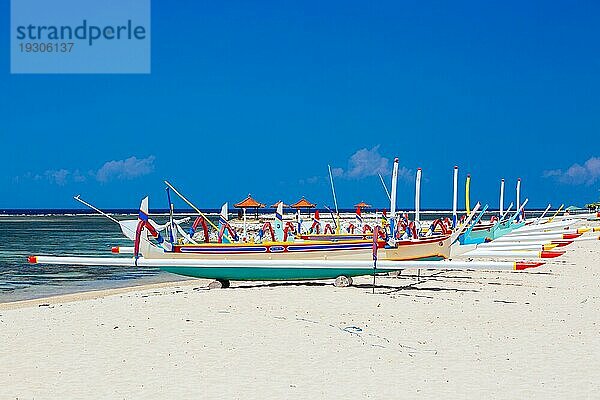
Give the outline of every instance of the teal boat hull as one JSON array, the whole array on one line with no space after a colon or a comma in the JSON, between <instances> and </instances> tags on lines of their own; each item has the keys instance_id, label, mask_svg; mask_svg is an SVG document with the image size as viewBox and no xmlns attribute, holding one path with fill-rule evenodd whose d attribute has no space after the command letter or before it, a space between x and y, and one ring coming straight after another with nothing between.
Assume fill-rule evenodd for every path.
<instances>
[{"instance_id":1,"label":"teal boat hull","mask_svg":"<svg viewBox=\"0 0 600 400\"><path fill-rule=\"evenodd\" d=\"M250 280L304 280L327 279L334 279L340 276L352 277L366 275L371 275L375 272L380 273L386 273L394 271L389 269L357 268L315 268L305 267L291 268L253 267L196 267L175 266L171 267L160 267L162 271L168 272L184 276L199 278L222 280ZM418 261L436 261L443 260L445 257L435 256L418 258Z\"/></svg>"},{"instance_id":2,"label":"teal boat hull","mask_svg":"<svg viewBox=\"0 0 600 400\"><path fill-rule=\"evenodd\" d=\"M469 236L461 235L458 241L463 245L484 243L486 239L493 240L501 237L525 225L525 222L513 223L509 225L509 224L505 222L488 229L473 231L470 232Z\"/></svg>"},{"instance_id":3,"label":"teal boat hull","mask_svg":"<svg viewBox=\"0 0 600 400\"><path fill-rule=\"evenodd\" d=\"M326 279L334 279L340 276L346 276L351 277L365 275L373 275L374 268L361 269L343 268L280 268L258 267L239 268L219 267L164 267L160 270L180 275L199 278L222 280L303 280ZM391 270L376 269L376 273L381 273L390 272Z\"/></svg>"},{"instance_id":4,"label":"teal boat hull","mask_svg":"<svg viewBox=\"0 0 600 400\"><path fill-rule=\"evenodd\" d=\"M505 224L500 224L497 228L493 230L493 239L496 239L509 233L525 225L525 222L522 222L518 223L514 223L510 225Z\"/></svg>"}]
</instances>

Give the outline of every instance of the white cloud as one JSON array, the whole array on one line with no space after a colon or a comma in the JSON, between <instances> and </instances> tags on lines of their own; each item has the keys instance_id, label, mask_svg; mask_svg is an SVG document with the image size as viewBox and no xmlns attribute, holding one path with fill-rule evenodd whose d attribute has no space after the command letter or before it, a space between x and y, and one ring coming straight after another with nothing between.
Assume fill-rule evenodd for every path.
<instances>
[{"instance_id":1,"label":"white cloud","mask_svg":"<svg viewBox=\"0 0 600 400\"><path fill-rule=\"evenodd\" d=\"M106 182L115 179L131 179L151 173L154 169L154 164L155 156L150 156L141 160L133 156L123 160L114 160L106 162L100 169L88 171L87 176L78 169L72 170L62 168L46 170L43 174L36 174L29 172L13 178L13 183L18 183L28 181L39 181L46 178L50 183L63 186L72 182L77 183L85 182L88 178L88 176L96 179L101 182Z\"/></svg>"},{"instance_id":2,"label":"white cloud","mask_svg":"<svg viewBox=\"0 0 600 400\"><path fill-rule=\"evenodd\" d=\"M73 181L77 183L80 183L86 181L86 178L78 169L73 172Z\"/></svg>"},{"instance_id":3,"label":"white cloud","mask_svg":"<svg viewBox=\"0 0 600 400\"><path fill-rule=\"evenodd\" d=\"M354 154L351 155L348 161L348 166L346 170L342 168L332 168L332 176L339 177L350 179L360 179L379 175L386 176L391 175L391 167L390 160L380 154L379 150L380 146L378 145L370 149L365 148L357 150ZM399 179L406 180L413 180L413 171L405 167L399 167L398 174Z\"/></svg>"},{"instance_id":4,"label":"white cloud","mask_svg":"<svg viewBox=\"0 0 600 400\"><path fill-rule=\"evenodd\" d=\"M577 185L583 184L587 185L591 185L600 180L600 157L592 157L586 161L583 165L576 163L572 165L566 170L564 171L560 169L547 170L543 172L543 177L555 179L562 183Z\"/></svg>"},{"instance_id":5,"label":"white cloud","mask_svg":"<svg viewBox=\"0 0 600 400\"><path fill-rule=\"evenodd\" d=\"M543 177L545 178L556 177L561 175L562 173L563 172L559 169L556 169L552 170L547 170L543 172Z\"/></svg>"},{"instance_id":6,"label":"white cloud","mask_svg":"<svg viewBox=\"0 0 600 400\"><path fill-rule=\"evenodd\" d=\"M398 168L398 178L401 180L412 181L415 179L415 175L414 171L403 166Z\"/></svg>"},{"instance_id":7,"label":"white cloud","mask_svg":"<svg viewBox=\"0 0 600 400\"><path fill-rule=\"evenodd\" d=\"M332 168L332 175L335 179L335 177L339 177L343 176L344 173L344 169L342 168Z\"/></svg>"},{"instance_id":8,"label":"white cloud","mask_svg":"<svg viewBox=\"0 0 600 400\"><path fill-rule=\"evenodd\" d=\"M133 156L123 160L115 160L106 162L97 172L95 175L97 180L101 182L106 182L113 179L123 180L126 179L131 179L150 174L154 169L154 164L155 156L150 156L141 160Z\"/></svg>"},{"instance_id":9,"label":"white cloud","mask_svg":"<svg viewBox=\"0 0 600 400\"><path fill-rule=\"evenodd\" d=\"M357 151L351 156L348 162L348 169L346 173L347 177L358 179L373 176L389 174L390 170L389 163L389 159L382 156L379 152L379 144L371 149L364 148Z\"/></svg>"},{"instance_id":10,"label":"white cloud","mask_svg":"<svg viewBox=\"0 0 600 400\"><path fill-rule=\"evenodd\" d=\"M60 186L64 186L67 182L67 180L71 172L65 169L60 169L58 170L47 170L44 174L47 179L52 183L54 183Z\"/></svg>"}]
</instances>

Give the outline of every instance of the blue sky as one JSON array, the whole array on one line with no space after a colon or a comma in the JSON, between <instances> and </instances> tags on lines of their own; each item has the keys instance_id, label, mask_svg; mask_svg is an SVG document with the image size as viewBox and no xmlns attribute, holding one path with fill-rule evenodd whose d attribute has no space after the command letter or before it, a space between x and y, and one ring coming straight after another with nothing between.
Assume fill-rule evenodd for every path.
<instances>
[{"instance_id":1,"label":"blue sky","mask_svg":"<svg viewBox=\"0 0 600 400\"><path fill-rule=\"evenodd\" d=\"M333 205L326 175L328 163L335 169L339 203L347 207L361 200L383 207L387 199L376 173L389 171L394 156L399 156L402 170L399 188L399 207L410 207L414 194L414 174L417 167L423 168L422 208L451 207L452 167L459 164L461 188L467 172L472 174L472 197L497 207L500 178L506 178L508 204L518 176L523 179L523 194L534 208L551 203L579 204L600 199L600 31L598 2L419 2L253 2L163 2L152 1L152 73L148 75L10 75L8 2L1 2L0 57L0 153L2 159L0 208L75 207L72 195L79 193L102 207L136 207L142 195L151 195L151 206L166 206L162 179L169 179L201 207L217 207L224 201L236 202L250 193L261 202L293 201L303 195L320 205Z\"/></svg>"}]
</instances>

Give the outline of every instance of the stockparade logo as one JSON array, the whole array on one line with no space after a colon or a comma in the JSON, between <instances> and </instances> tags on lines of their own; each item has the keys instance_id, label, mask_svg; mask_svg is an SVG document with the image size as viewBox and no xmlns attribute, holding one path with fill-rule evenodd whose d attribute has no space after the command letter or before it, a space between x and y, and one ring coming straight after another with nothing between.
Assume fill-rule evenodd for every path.
<instances>
[{"instance_id":1,"label":"stockparade logo","mask_svg":"<svg viewBox=\"0 0 600 400\"><path fill-rule=\"evenodd\" d=\"M150 0L12 0L11 17L11 73L150 73Z\"/></svg>"}]
</instances>

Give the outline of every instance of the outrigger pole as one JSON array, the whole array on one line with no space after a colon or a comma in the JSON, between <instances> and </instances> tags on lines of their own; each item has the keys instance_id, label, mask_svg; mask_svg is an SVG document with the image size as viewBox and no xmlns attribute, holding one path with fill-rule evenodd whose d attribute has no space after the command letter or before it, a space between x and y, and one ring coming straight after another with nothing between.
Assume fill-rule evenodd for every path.
<instances>
[{"instance_id":1,"label":"outrigger pole","mask_svg":"<svg viewBox=\"0 0 600 400\"><path fill-rule=\"evenodd\" d=\"M418 223L420 222L420 193L421 179L422 169L418 168L416 173L415 194L415 222Z\"/></svg>"},{"instance_id":2,"label":"outrigger pole","mask_svg":"<svg viewBox=\"0 0 600 400\"><path fill-rule=\"evenodd\" d=\"M519 209L520 209L520 194L521 182L521 178L518 178L517 182L516 191L516 208Z\"/></svg>"},{"instance_id":3,"label":"outrigger pole","mask_svg":"<svg viewBox=\"0 0 600 400\"><path fill-rule=\"evenodd\" d=\"M465 229L464 237L468 237L473 229L481 219L486 211L488 207L487 203L481 211L466 230ZM474 216L475 214L479 208L480 204L478 202L475 208L472 213ZM466 226L469 221L470 220L466 220L464 225L466 228Z\"/></svg>"},{"instance_id":4,"label":"outrigger pole","mask_svg":"<svg viewBox=\"0 0 600 400\"><path fill-rule=\"evenodd\" d=\"M201 216L218 232L219 232L219 228L199 209L184 196L171 184L167 181L165 179L164 183L187 204L191 207ZM233 242L232 238L228 235L228 233L224 231L224 233L223 233L229 240Z\"/></svg>"},{"instance_id":5,"label":"outrigger pole","mask_svg":"<svg viewBox=\"0 0 600 400\"><path fill-rule=\"evenodd\" d=\"M333 222L336 229L337 232L338 230L338 226L336 220L336 219L333 212L329 206L325 205L324 207L328 210L331 216Z\"/></svg>"},{"instance_id":6,"label":"outrigger pole","mask_svg":"<svg viewBox=\"0 0 600 400\"><path fill-rule=\"evenodd\" d=\"M135 234L135 230L134 230L127 225L120 222L113 217L101 210L89 203L80 198L80 195L72 197L77 201L81 203L105 217L114 222L118 224L122 229L126 229L131 232ZM185 218L177 221L173 221L175 226L181 229L178 224L185 221ZM187 238L193 243L195 243L192 239L181 230L180 232L183 236ZM157 229L163 230L166 225L163 225L161 228L160 225Z\"/></svg>"},{"instance_id":7,"label":"outrigger pole","mask_svg":"<svg viewBox=\"0 0 600 400\"><path fill-rule=\"evenodd\" d=\"M392 175L391 189L390 206L390 217L389 221L390 225L390 236L394 239L396 223L395 217L396 209L397 185L397 179L398 173L399 159L396 157L394 160Z\"/></svg>"},{"instance_id":8,"label":"outrigger pole","mask_svg":"<svg viewBox=\"0 0 600 400\"><path fill-rule=\"evenodd\" d=\"M336 226L336 234L340 234L340 227L339 214L337 201L336 196L333 179L330 165L328 165L329 174L332 191L334 203L336 211L336 217L337 221Z\"/></svg>"},{"instance_id":9,"label":"outrigger pole","mask_svg":"<svg viewBox=\"0 0 600 400\"><path fill-rule=\"evenodd\" d=\"M547 213L551 207L551 204L548 204L548 205L544 212L534 221L533 225L537 225L544 217Z\"/></svg>"},{"instance_id":10,"label":"outrigger pole","mask_svg":"<svg viewBox=\"0 0 600 400\"><path fill-rule=\"evenodd\" d=\"M547 221L548 223L553 221L553 220L559 213L563 208L564 206L564 204L561 204L561 205L549 220Z\"/></svg>"},{"instance_id":11,"label":"outrigger pole","mask_svg":"<svg viewBox=\"0 0 600 400\"><path fill-rule=\"evenodd\" d=\"M508 223L511 224L523 211L528 202L528 200L530 199L526 198L514 215L510 218L509 217Z\"/></svg>"},{"instance_id":12,"label":"outrigger pole","mask_svg":"<svg viewBox=\"0 0 600 400\"><path fill-rule=\"evenodd\" d=\"M121 225L120 222L113 217L107 214L101 210L80 198L80 195L75 195L77 196L72 197L77 201L83 204L114 222L120 225Z\"/></svg>"},{"instance_id":13,"label":"outrigger pole","mask_svg":"<svg viewBox=\"0 0 600 400\"><path fill-rule=\"evenodd\" d=\"M391 197L387 187L381 174L379 172L378 176L379 176L384 189L388 198L388 200L391 200Z\"/></svg>"},{"instance_id":14,"label":"outrigger pole","mask_svg":"<svg viewBox=\"0 0 600 400\"><path fill-rule=\"evenodd\" d=\"M504 211L504 213L500 216L499 220L500 222L504 220L505 220L505 218L509 213L511 211L514 204L512 201L509 205L508 209Z\"/></svg>"},{"instance_id":15,"label":"outrigger pole","mask_svg":"<svg viewBox=\"0 0 600 400\"><path fill-rule=\"evenodd\" d=\"M131 232L135 233L135 231L126 225L122 224L116 219L98 208L80 198L80 195L75 195L77 196L72 197L77 201L83 204L93 210L97 212L107 218L113 222L117 223L121 228L125 228Z\"/></svg>"},{"instance_id":16,"label":"outrigger pole","mask_svg":"<svg viewBox=\"0 0 600 400\"><path fill-rule=\"evenodd\" d=\"M502 217L504 210L504 193L505 181L502 177L501 181L500 192L499 216L500 215Z\"/></svg>"},{"instance_id":17,"label":"outrigger pole","mask_svg":"<svg viewBox=\"0 0 600 400\"><path fill-rule=\"evenodd\" d=\"M456 228L458 220L457 217L457 204L458 188L458 166L454 166L453 187L453 200L452 227Z\"/></svg>"}]
</instances>

